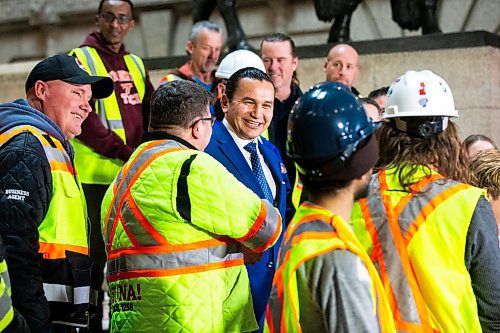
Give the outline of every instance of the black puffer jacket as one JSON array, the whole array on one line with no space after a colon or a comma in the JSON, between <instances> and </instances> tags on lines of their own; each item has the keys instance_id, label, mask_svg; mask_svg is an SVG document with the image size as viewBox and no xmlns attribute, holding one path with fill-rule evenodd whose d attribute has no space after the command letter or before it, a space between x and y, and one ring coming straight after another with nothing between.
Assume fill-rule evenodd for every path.
<instances>
[{"instance_id":1,"label":"black puffer jacket","mask_svg":"<svg viewBox=\"0 0 500 333\"><path fill-rule=\"evenodd\" d=\"M51 332L52 328L49 318L50 313L49 306L44 294L42 280L41 258L38 253L39 248L38 229L47 212L52 195L52 182L50 166L42 146L38 139L30 133L22 132L0 145L0 235L4 240L11 283L13 304L26 320L32 332ZM30 107L24 99L0 105L0 134L5 133L10 128L21 125L31 125L44 131L64 143L69 156L74 156L71 147L58 127L46 116Z\"/></svg>"}]
</instances>

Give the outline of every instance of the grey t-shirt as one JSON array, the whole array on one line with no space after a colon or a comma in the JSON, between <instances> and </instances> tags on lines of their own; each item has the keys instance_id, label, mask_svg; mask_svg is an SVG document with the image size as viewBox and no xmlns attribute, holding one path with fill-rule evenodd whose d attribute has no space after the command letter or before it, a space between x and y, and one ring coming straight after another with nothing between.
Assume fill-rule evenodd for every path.
<instances>
[{"instance_id":1,"label":"grey t-shirt","mask_svg":"<svg viewBox=\"0 0 500 333\"><path fill-rule=\"evenodd\" d=\"M378 320L373 311L374 306L371 291L371 279L365 265L357 255L347 250L334 250L308 260L297 269L297 284L300 308L300 321L303 332L334 332L338 333L345 332L380 332Z\"/></svg>"}]
</instances>

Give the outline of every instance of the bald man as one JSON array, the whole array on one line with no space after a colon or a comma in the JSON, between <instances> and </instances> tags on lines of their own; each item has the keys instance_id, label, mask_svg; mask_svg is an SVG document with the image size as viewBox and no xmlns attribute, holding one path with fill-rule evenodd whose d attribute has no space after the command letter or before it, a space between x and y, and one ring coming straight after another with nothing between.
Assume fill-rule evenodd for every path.
<instances>
[{"instance_id":1,"label":"bald man","mask_svg":"<svg viewBox=\"0 0 500 333\"><path fill-rule=\"evenodd\" d=\"M353 47L347 44L338 44L333 46L328 53L324 66L324 70L326 77L326 81L340 82L346 85L357 95L359 95L359 93L353 86L358 74L358 53Z\"/></svg>"}]
</instances>

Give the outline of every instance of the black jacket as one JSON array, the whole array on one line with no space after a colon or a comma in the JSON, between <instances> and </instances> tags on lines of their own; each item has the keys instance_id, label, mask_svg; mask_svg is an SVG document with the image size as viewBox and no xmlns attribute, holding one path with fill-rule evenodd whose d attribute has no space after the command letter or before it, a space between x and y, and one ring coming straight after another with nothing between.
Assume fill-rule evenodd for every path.
<instances>
[{"instance_id":1,"label":"black jacket","mask_svg":"<svg viewBox=\"0 0 500 333\"><path fill-rule=\"evenodd\" d=\"M39 247L39 239L38 227L44 219L47 212L52 195L52 180L50 166L42 146L38 139L30 133L24 132L11 138L0 147L0 235L4 240L11 283L13 304L26 320L32 332L50 332L52 328L49 318L50 314L49 306L43 290L42 277L42 259L38 253ZM17 125L32 125L48 133L62 142L66 147L68 154L72 157L73 153L70 145L58 127L46 116L28 106L26 100L17 101L0 105L0 134Z\"/></svg>"},{"instance_id":2,"label":"black jacket","mask_svg":"<svg viewBox=\"0 0 500 333\"><path fill-rule=\"evenodd\" d=\"M303 94L298 85L292 83L290 96L286 100L281 101L275 98L274 102L273 117L268 129L269 135L269 141L277 147L287 170L289 180L292 187L292 192L295 182L296 173L295 169L295 165L291 158L286 153L286 146L287 134L288 120L291 110L298 98L300 98Z\"/></svg>"}]
</instances>

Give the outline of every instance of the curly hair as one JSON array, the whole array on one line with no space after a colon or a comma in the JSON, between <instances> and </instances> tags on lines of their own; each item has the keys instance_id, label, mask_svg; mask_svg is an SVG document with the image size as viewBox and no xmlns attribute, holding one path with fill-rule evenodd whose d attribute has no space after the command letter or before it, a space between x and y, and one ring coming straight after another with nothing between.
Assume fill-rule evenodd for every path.
<instances>
[{"instance_id":1,"label":"curly hair","mask_svg":"<svg viewBox=\"0 0 500 333\"><path fill-rule=\"evenodd\" d=\"M470 168L473 175L473 185L486 189L489 195L496 199L500 196L500 151L496 149L488 149L477 153L472 159L470 163Z\"/></svg>"},{"instance_id":2,"label":"curly hair","mask_svg":"<svg viewBox=\"0 0 500 333\"><path fill-rule=\"evenodd\" d=\"M405 190L409 191L412 184L412 179L416 172L424 165L426 174L430 175L431 168L447 178L466 183L471 183L471 174L469 168L467 156L458 134L458 127L450 120L446 129L442 132L428 139L411 136L404 132L392 128L390 123L384 123L377 133L379 141L379 160L377 166L378 169L392 167L396 167L400 183Z\"/></svg>"}]
</instances>

